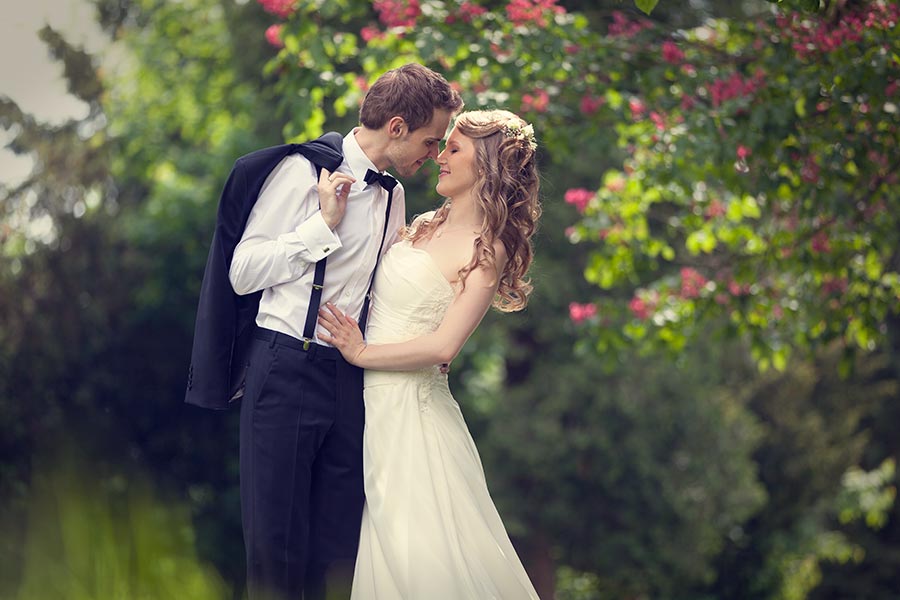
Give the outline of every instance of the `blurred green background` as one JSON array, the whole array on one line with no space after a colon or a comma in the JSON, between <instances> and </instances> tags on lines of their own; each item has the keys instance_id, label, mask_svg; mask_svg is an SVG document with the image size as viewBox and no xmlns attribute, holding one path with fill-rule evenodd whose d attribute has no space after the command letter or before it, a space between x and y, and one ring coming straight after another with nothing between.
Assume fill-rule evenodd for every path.
<instances>
[{"instance_id":1,"label":"blurred green background","mask_svg":"<svg viewBox=\"0 0 900 600\"><path fill-rule=\"evenodd\" d=\"M483 457L490 490L543 599L891 599L900 597L900 514L895 500L900 388L898 121L900 50L897 2L862 0L785 2L458 0L91 0L80 5L105 41L88 49L51 25L36 32L83 112L50 122L0 88L0 122L9 150L30 160L26 175L0 180L0 591L8 599L242 598L244 569L237 486L237 411L209 412L182 404L195 310L219 192L235 158L260 147L351 129L366 85L386 70L414 59L444 73L471 107L508 107L533 123L540 146L544 216L535 240L534 295L522 314L489 314L452 367L451 381ZM437 205L433 165L405 183L410 218ZM22 70L30 65L11 48L1 60ZM3 19L15 19L16 6L3 6Z\"/></svg>"}]
</instances>

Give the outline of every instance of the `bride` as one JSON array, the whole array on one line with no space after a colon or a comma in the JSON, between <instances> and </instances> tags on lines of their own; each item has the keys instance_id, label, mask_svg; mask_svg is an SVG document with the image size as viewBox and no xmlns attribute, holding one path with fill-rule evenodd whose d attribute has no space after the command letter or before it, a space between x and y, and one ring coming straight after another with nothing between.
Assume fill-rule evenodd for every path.
<instances>
[{"instance_id":1,"label":"bride","mask_svg":"<svg viewBox=\"0 0 900 600\"><path fill-rule=\"evenodd\" d=\"M435 365L452 361L492 305L503 312L524 309L531 286L523 279L532 261L531 239L540 213L533 128L507 110L462 112L437 159L440 170L436 191L448 200L438 210L418 217L384 258L376 278L366 343L355 321L329 303L320 312L320 324L330 333L319 338L336 346L349 362L365 369L364 471L366 502L351 597L356 600L437 600L538 599L537 595L509 539L487 489L480 459L459 407L449 390L446 376Z\"/></svg>"}]
</instances>

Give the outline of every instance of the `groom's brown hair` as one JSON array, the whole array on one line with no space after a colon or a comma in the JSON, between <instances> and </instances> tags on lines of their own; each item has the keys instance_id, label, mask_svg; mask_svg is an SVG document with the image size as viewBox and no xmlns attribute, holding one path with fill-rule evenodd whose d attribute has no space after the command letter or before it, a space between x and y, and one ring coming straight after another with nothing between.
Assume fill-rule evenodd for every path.
<instances>
[{"instance_id":1,"label":"groom's brown hair","mask_svg":"<svg viewBox=\"0 0 900 600\"><path fill-rule=\"evenodd\" d=\"M448 110L453 116L463 108L463 102L458 92L454 90L443 76L417 63L410 63L386 72L377 79L368 91L360 108L360 123L368 129L379 129L395 116L402 117L411 131L427 125L433 117L435 110Z\"/></svg>"}]
</instances>

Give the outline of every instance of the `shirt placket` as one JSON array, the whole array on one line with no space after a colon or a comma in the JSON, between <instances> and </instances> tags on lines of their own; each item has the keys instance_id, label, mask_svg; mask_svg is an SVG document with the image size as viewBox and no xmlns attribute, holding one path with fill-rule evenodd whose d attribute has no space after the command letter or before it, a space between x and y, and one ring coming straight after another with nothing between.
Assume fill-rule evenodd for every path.
<instances>
[{"instance_id":1,"label":"shirt placket","mask_svg":"<svg viewBox=\"0 0 900 600\"><path fill-rule=\"evenodd\" d=\"M346 290L346 300L349 305L349 300L354 297L360 297L366 293L370 276L376 260L383 223L379 223L381 214L384 209L381 187L373 186L370 192L375 196L369 199L361 199L367 205L367 213L363 219L369 224L369 237L367 241L363 241L365 251L364 258L356 267L353 272L353 276ZM357 306L354 310L360 310ZM358 318L358 314L353 317Z\"/></svg>"}]
</instances>

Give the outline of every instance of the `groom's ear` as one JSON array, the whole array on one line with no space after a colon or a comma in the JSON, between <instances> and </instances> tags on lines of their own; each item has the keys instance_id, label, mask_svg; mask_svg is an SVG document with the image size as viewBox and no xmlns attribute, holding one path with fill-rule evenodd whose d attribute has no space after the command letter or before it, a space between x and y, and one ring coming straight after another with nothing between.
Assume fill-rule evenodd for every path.
<instances>
[{"instance_id":1,"label":"groom's ear","mask_svg":"<svg viewBox=\"0 0 900 600\"><path fill-rule=\"evenodd\" d=\"M408 131L408 126L402 116L394 116L388 121L387 128L388 133L391 138L398 138Z\"/></svg>"}]
</instances>

